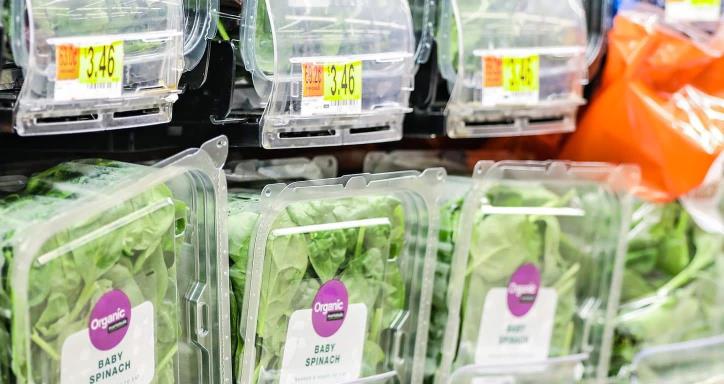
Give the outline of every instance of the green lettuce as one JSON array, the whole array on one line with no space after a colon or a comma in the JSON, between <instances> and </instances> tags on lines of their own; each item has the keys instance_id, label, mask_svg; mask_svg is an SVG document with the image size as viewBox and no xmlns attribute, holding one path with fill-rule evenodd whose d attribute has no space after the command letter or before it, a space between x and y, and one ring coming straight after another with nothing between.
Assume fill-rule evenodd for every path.
<instances>
[{"instance_id":1,"label":"green lettuce","mask_svg":"<svg viewBox=\"0 0 724 384\"><path fill-rule=\"evenodd\" d=\"M276 218L267 241L256 333L257 365L254 372L257 377L280 369L289 318L294 311L308 308L321 285L332 279L340 279L347 288L350 303L364 303L368 310L367 330L363 356L362 376L378 373L385 367L385 346L381 345L383 331L390 327L406 306L405 286L398 260L403 248L404 234L404 211L400 201L391 197L357 197L331 200L308 201L291 204ZM239 331L245 295L246 271L249 264L249 246L252 236L256 236L256 225L259 218L253 196L231 194L229 209L230 272L233 297L232 333L234 337L234 363L239 365L245 346L244 335ZM390 225L376 225L337 229L329 229L281 235L272 234L277 229L355 221L374 218L388 218ZM234 372L239 376L241 367L237 365Z\"/></svg>"},{"instance_id":2,"label":"green lettuce","mask_svg":"<svg viewBox=\"0 0 724 384\"><path fill-rule=\"evenodd\" d=\"M622 303L617 320L610 374L626 374L626 368L644 347L679 342L721 334L724 330L724 283L724 236L706 232L698 227L679 202L664 204L639 203L631 226L622 293Z\"/></svg>"},{"instance_id":3,"label":"green lettuce","mask_svg":"<svg viewBox=\"0 0 724 384\"><path fill-rule=\"evenodd\" d=\"M91 310L102 295L114 289L120 289L129 297L132 308L148 300L154 307L156 324L155 335L155 350L156 362L154 383L173 383L179 367L174 366L178 340L180 336L181 308L177 300L177 255L181 234L185 231L187 208L183 202L174 199L171 190L165 185L156 186L80 224L53 234L40 250L40 255L55 251L57 255L46 262L34 262L29 272L28 297L12 297L13 276L6 270L17 255L13 238L31 229L32 223L56 216L83 198L108 191L110 187L144 174L145 167L109 161L90 160L62 164L31 178L23 194L8 197L0 201L0 243L5 266L0 294L0 311L4 326L8 326L11 300L27 300L31 337L29 345L20 330L12 335L12 344L0 343L0 361L6 361L10 352L5 346L12 345L12 369L16 382L56 382L60 364L62 346L70 335L86 329ZM145 209L149 210L145 214L121 225L108 226ZM90 238L87 242L71 246L70 242L85 236ZM0 338L6 337L7 329L2 329Z\"/></svg>"}]
</instances>

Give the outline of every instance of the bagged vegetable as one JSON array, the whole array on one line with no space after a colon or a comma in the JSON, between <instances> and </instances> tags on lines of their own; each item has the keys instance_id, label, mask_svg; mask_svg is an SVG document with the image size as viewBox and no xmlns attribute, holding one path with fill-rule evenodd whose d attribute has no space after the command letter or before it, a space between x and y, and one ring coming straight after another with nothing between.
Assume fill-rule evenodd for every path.
<instances>
[{"instance_id":1,"label":"bagged vegetable","mask_svg":"<svg viewBox=\"0 0 724 384\"><path fill-rule=\"evenodd\" d=\"M436 238L431 235L437 227L437 213L434 208L437 186L444 178L444 170L438 169L422 173L404 172L375 176L368 175L267 186L260 195L234 194L230 199L229 235L234 312L238 322L234 321L236 375L239 383L282 383L304 381L319 383L337 383L363 378L373 379L377 382L408 382L420 379L424 364L427 324L430 308L424 304L430 300Z\"/></svg>"},{"instance_id":2,"label":"bagged vegetable","mask_svg":"<svg viewBox=\"0 0 724 384\"><path fill-rule=\"evenodd\" d=\"M24 192L0 200L0 245L5 266L0 294L0 318L9 328L12 343L2 345L0 361L7 362L9 351L13 378L6 382L29 383L124 383L135 380L150 383L221 383L230 380L229 347L225 342L228 331L228 304L224 293L228 287L221 277L226 267L222 251L225 238L216 231L224 229L220 215L225 205L224 186L219 166L224 160L225 138L221 138L194 152L186 152L165 162L165 166L149 167L102 160L90 160L65 163L30 178Z\"/></svg>"},{"instance_id":3,"label":"bagged vegetable","mask_svg":"<svg viewBox=\"0 0 724 384\"><path fill-rule=\"evenodd\" d=\"M448 312L440 366L436 373L435 383L465 383L498 375L508 375L526 382L538 379L553 383L574 382L582 371L587 377L606 376L612 319L617 301L616 291L621 272L622 228L626 228L630 206L629 188L637 182L636 168L583 163L481 162L475 168L472 191L465 197L458 224L447 294ZM547 372L548 381L529 373L537 368Z\"/></svg>"}]
</instances>

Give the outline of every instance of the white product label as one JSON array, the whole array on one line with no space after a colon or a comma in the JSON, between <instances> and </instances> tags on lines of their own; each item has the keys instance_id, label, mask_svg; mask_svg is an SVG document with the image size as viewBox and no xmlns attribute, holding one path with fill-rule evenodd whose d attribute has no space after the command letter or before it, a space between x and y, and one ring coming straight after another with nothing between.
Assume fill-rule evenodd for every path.
<instances>
[{"instance_id":1,"label":"white product label","mask_svg":"<svg viewBox=\"0 0 724 384\"><path fill-rule=\"evenodd\" d=\"M302 88L301 115L306 116L342 114L360 114L362 109L362 89L363 67L361 61L349 61L345 62L320 64L308 63L302 64Z\"/></svg>"},{"instance_id":2,"label":"white product label","mask_svg":"<svg viewBox=\"0 0 724 384\"><path fill-rule=\"evenodd\" d=\"M717 22L721 16L721 0L667 0L665 4L665 17L667 22Z\"/></svg>"},{"instance_id":3,"label":"white product label","mask_svg":"<svg viewBox=\"0 0 724 384\"><path fill-rule=\"evenodd\" d=\"M63 101L104 98L117 98L122 95L124 58L124 41L110 41L105 43L89 44L58 44L55 49L56 61L56 70L54 94L54 99Z\"/></svg>"},{"instance_id":4,"label":"white product label","mask_svg":"<svg viewBox=\"0 0 724 384\"><path fill-rule=\"evenodd\" d=\"M364 304L350 304L343 321L340 327L327 337L320 336L313 324L313 309L307 309L295 311L290 318L284 350L280 379L280 384L312 383L317 384L335 384L359 378L361 374L361 370L366 330L367 309Z\"/></svg>"},{"instance_id":5,"label":"white product label","mask_svg":"<svg viewBox=\"0 0 724 384\"><path fill-rule=\"evenodd\" d=\"M152 302L145 302L127 311L122 305L117 306L111 301L104 304L113 304L115 309L90 321L89 328L69 336L63 344L61 354L61 384L148 384L153 380L155 373L155 361L154 308Z\"/></svg>"},{"instance_id":6,"label":"white product label","mask_svg":"<svg viewBox=\"0 0 724 384\"><path fill-rule=\"evenodd\" d=\"M495 106L501 104L534 104L539 101L540 85L539 75L540 71L540 57L536 54L528 55L502 56L490 55L482 56L482 102L484 106Z\"/></svg>"},{"instance_id":7,"label":"white product label","mask_svg":"<svg viewBox=\"0 0 724 384\"><path fill-rule=\"evenodd\" d=\"M530 293L538 290L531 307L521 315L515 315L509 308L509 296L516 290L524 295L530 292L525 292L526 286L510 284L515 288L494 288L489 291L485 300L475 358L476 364L489 364L534 361L540 361L548 358L550 343L554 324L557 302L557 294L555 290L550 288L531 289Z\"/></svg>"}]
</instances>

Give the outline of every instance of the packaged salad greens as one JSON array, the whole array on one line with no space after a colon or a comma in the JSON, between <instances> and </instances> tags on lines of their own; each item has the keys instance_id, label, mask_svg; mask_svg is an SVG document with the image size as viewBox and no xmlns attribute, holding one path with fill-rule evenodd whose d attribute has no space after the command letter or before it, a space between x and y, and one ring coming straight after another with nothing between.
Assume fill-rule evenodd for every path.
<instances>
[{"instance_id":1,"label":"packaged salad greens","mask_svg":"<svg viewBox=\"0 0 724 384\"><path fill-rule=\"evenodd\" d=\"M240 46L244 65L251 78L263 111L261 118L261 143L266 148L339 145L398 140L402 137L402 122L413 86L416 47L410 7L406 0L366 0L351 2L346 0L282 1L249 0L243 3L243 17L247 21L241 29ZM253 97L248 96L250 105L255 104Z\"/></svg>"},{"instance_id":2,"label":"packaged salad greens","mask_svg":"<svg viewBox=\"0 0 724 384\"><path fill-rule=\"evenodd\" d=\"M424 368L427 330L433 286L437 225L436 199L445 177L444 169L430 169L421 174L413 171L374 175L357 175L332 179L268 185L260 194L239 193L230 195L229 210L230 273L234 298L232 306L236 383L340 383L358 380L383 383L420 382Z\"/></svg>"},{"instance_id":3,"label":"packaged salad greens","mask_svg":"<svg viewBox=\"0 0 724 384\"><path fill-rule=\"evenodd\" d=\"M184 2L177 0L148 2L141 0L103 2L103 6L89 6L85 0L11 0L11 41L15 64L22 67L25 79L15 107L14 126L20 135L32 135L113 129L165 123L171 120L171 107L178 97L178 82L184 67ZM188 12L187 21L193 19Z\"/></svg>"},{"instance_id":4,"label":"packaged salad greens","mask_svg":"<svg viewBox=\"0 0 724 384\"><path fill-rule=\"evenodd\" d=\"M658 374L665 378L664 373L651 370L665 365L666 354L674 354L683 345L693 347L724 334L724 233L707 231L698 225L693 216L678 202L659 204L639 201L633 215L621 297L621 304L617 318L610 374L622 377L649 377L648 382ZM704 360L688 366L692 374L719 371L720 360ZM683 383L688 381L678 381L672 376L671 382ZM679 370L686 368L686 364L679 364Z\"/></svg>"},{"instance_id":5,"label":"packaged salad greens","mask_svg":"<svg viewBox=\"0 0 724 384\"><path fill-rule=\"evenodd\" d=\"M615 314L625 240L622 235L627 227L630 210L630 189L639 180L636 168L593 163L530 162L506 161L497 163L481 162L476 166L471 190L465 197L453 240L455 245L451 261L447 295L448 313L439 367L435 374L435 383L474 383L510 377L516 382L541 382L545 371L549 383L569 383L582 377L606 377L610 341L613 330L610 320Z\"/></svg>"},{"instance_id":6,"label":"packaged salad greens","mask_svg":"<svg viewBox=\"0 0 724 384\"><path fill-rule=\"evenodd\" d=\"M222 137L203 145L201 150L189 150L152 167L102 160L87 160L64 163L31 177L24 192L0 200L0 248L2 252L2 285L0 289L0 324L9 327L11 343L1 343L0 360L4 367L10 359L12 374L2 369L4 383L82 383L228 383L231 379L228 306L228 291L225 225L226 185L220 168L226 156L226 138ZM2 328L0 337L6 337L8 329Z\"/></svg>"},{"instance_id":7,"label":"packaged salad greens","mask_svg":"<svg viewBox=\"0 0 724 384\"><path fill-rule=\"evenodd\" d=\"M455 137L515 136L570 131L575 130L576 110L583 103L582 86L587 81L586 38L586 20L581 0L550 1L546 0L443 0L440 5L441 15L437 33L439 63L442 76L447 80L451 95L445 112L448 136Z\"/></svg>"},{"instance_id":8,"label":"packaged salad greens","mask_svg":"<svg viewBox=\"0 0 724 384\"><path fill-rule=\"evenodd\" d=\"M646 350L637 356L632 363L634 375L632 375L629 382L636 384L712 384L721 383L724 379L724 335L672 344Z\"/></svg>"}]
</instances>

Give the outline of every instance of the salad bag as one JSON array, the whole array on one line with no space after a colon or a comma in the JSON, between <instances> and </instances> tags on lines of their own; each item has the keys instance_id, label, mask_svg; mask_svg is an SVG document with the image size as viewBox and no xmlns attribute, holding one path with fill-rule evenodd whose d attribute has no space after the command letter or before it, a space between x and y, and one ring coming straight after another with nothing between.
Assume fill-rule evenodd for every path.
<instances>
[{"instance_id":1,"label":"salad bag","mask_svg":"<svg viewBox=\"0 0 724 384\"><path fill-rule=\"evenodd\" d=\"M537 382L568 383L586 377L606 377L613 330L612 320L617 308L631 201L630 190L637 184L638 172L636 167L589 163L503 161L499 163L479 162L474 170L472 185L460 209L456 232L452 236L454 245L447 294L447 323L443 340L441 361L435 376L435 383L472 383L511 378L516 382Z\"/></svg>"},{"instance_id":2,"label":"salad bag","mask_svg":"<svg viewBox=\"0 0 724 384\"><path fill-rule=\"evenodd\" d=\"M632 378L643 383L696 383L705 378L722 377L721 356L724 351L722 338L724 334L724 228L724 184L722 180L723 155L712 167L703 185L678 201L662 204L642 200L638 202L632 218L620 308L616 323L611 369L611 375L620 378Z\"/></svg>"},{"instance_id":3,"label":"salad bag","mask_svg":"<svg viewBox=\"0 0 724 384\"><path fill-rule=\"evenodd\" d=\"M152 2L140 0L107 2L97 6L89 6L88 2L79 0L12 0L11 5L11 41L15 63L23 69L25 79L14 110L14 127L20 135L58 134L79 131L93 131L141 126L170 122L173 102L178 98L178 82L184 67L184 3L179 0Z\"/></svg>"},{"instance_id":4,"label":"salad bag","mask_svg":"<svg viewBox=\"0 0 724 384\"><path fill-rule=\"evenodd\" d=\"M230 272L233 293L232 314L238 314L234 351L238 383L284 383L306 381L322 384L329 383L368 382L373 383L420 382L425 362L425 353L434 271L438 214L435 206L440 187L445 179L445 171L440 168L419 173L412 171L373 175L356 175L330 179L267 185L260 194L237 193L230 196Z\"/></svg>"},{"instance_id":5,"label":"salad bag","mask_svg":"<svg viewBox=\"0 0 724 384\"><path fill-rule=\"evenodd\" d=\"M582 89L587 80L587 30L584 10L580 0L565 0L553 2L544 0L443 0L437 38L439 61L442 76L447 80L451 93L446 110L446 129L449 136L454 138L532 135L571 131L575 129L577 107L584 103Z\"/></svg>"},{"instance_id":6,"label":"salad bag","mask_svg":"<svg viewBox=\"0 0 724 384\"><path fill-rule=\"evenodd\" d=\"M3 253L2 286L0 290L0 324L9 327L11 343L1 345L0 363L11 363L13 380L3 382L76 384L81 383L229 383L231 378L227 241L225 224L226 186L221 167L226 157L228 143L226 137L219 137L196 149L191 149L151 167L101 160L88 160L65 163L32 177L23 193L0 200L0 247ZM0 338L8 331L0 326Z\"/></svg>"},{"instance_id":7,"label":"salad bag","mask_svg":"<svg viewBox=\"0 0 724 384\"><path fill-rule=\"evenodd\" d=\"M724 35L710 37L693 30L676 28L664 23L662 15L648 10L635 9L618 13L609 37L608 58L599 92L582 116L581 123L564 148L559 157L580 161L605 161L615 163L636 163L641 167L644 188L662 195L658 200L671 201L685 194L700 185L710 166L722 149L724 125L720 115L724 109Z\"/></svg>"},{"instance_id":8,"label":"salad bag","mask_svg":"<svg viewBox=\"0 0 724 384\"><path fill-rule=\"evenodd\" d=\"M297 2L252 0L244 2L243 13L246 23L241 33L241 56L264 108L260 121L262 145L266 148L309 146L326 146L398 140L402 137L402 122L404 114L409 111L408 102L413 86L416 47L410 6L406 0L367 0L351 2L346 0L329 0Z\"/></svg>"}]
</instances>

